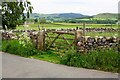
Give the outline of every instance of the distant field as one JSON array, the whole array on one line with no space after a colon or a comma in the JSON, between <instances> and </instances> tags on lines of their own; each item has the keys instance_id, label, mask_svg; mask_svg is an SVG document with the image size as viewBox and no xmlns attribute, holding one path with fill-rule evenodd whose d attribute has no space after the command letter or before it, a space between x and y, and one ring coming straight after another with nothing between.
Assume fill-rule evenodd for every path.
<instances>
[{"instance_id":1,"label":"distant field","mask_svg":"<svg viewBox=\"0 0 120 80\"><path fill-rule=\"evenodd\" d=\"M117 37L118 35L118 33L116 32L111 33L105 32L88 32L87 31L86 36L92 36L90 37L99 36L108 36L108 37L112 36Z\"/></svg>"},{"instance_id":2,"label":"distant field","mask_svg":"<svg viewBox=\"0 0 120 80\"><path fill-rule=\"evenodd\" d=\"M39 30L38 29L38 25L43 26L45 27L43 28L50 29L56 29L65 28L63 29L70 28L76 28L77 27L82 28L83 26L83 24L77 23L56 23L44 24L40 24L36 23L34 24L30 24L28 28L31 29ZM117 28L119 27L115 24L111 25L105 24L86 24L86 29L87 27L96 28L106 28L104 27L109 28ZM22 25L18 27L16 28L20 30L24 29L23 25Z\"/></svg>"},{"instance_id":3,"label":"distant field","mask_svg":"<svg viewBox=\"0 0 120 80\"><path fill-rule=\"evenodd\" d=\"M41 28L42 26L47 29L59 29L64 28L62 29L72 28L76 28L77 27L82 28L83 26L83 24L75 23L55 23L45 24L41 24L35 23L37 24L31 24L26 28L29 29L33 29L38 30L38 26L39 24ZM114 24L115 25L101 24L86 24L86 28L116 28L117 30L118 26ZM104 32L105 33L98 32L88 32L87 31L86 36L119 36L117 34L119 33L117 32L110 33ZM16 28L19 30L24 30L25 28L24 29L23 25L20 26Z\"/></svg>"}]
</instances>

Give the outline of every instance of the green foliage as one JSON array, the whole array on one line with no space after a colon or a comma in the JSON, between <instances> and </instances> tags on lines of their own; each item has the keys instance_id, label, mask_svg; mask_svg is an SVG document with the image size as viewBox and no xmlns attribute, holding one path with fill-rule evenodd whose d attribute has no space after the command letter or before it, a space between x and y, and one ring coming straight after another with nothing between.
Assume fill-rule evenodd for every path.
<instances>
[{"instance_id":1,"label":"green foliage","mask_svg":"<svg viewBox=\"0 0 120 80\"><path fill-rule=\"evenodd\" d=\"M0 38L0 51L2 51L2 40Z\"/></svg>"},{"instance_id":2,"label":"green foliage","mask_svg":"<svg viewBox=\"0 0 120 80\"><path fill-rule=\"evenodd\" d=\"M34 18L34 22L38 22L38 21L37 17L35 20Z\"/></svg>"},{"instance_id":3,"label":"green foliage","mask_svg":"<svg viewBox=\"0 0 120 80\"><path fill-rule=\"evenodd\" d=\"M110 50L103 50L105 51L101 50L99 51L97 50L90 53L84 54L74 52L76 51L70 50L65 54L67 55L62 56L61 59L60 63L63 64L70 66L81 67L91 69L95 69L107 71L118 72L120 72L119 69L119 63L120 57L119 53L115 52L116 51L112 49Z\"/></svg>"},{"instance_id":4,"label":"green foliage","mask_svg":"<svg viewBox=\"0 0 120 80\"><path fill-rule=\"evenodd\" d=\"M46 23L46 19L44 17L40 19L40 24L42 24Z\"/></svg>"},{"instance_id":5,"label":"green foliage","mask_svg":"<svg viewBox=\"0 0 120 80\"><path fill-rule=\"evenodd\" d=\"M24 11L28 12L27 13L27 18L28 18L30 13L32 13L33 6L32 8L31 3L26 0L22 2L18 1L14 2L3 2L2 5L2 23L3 29L6 29L5 26L6 25L8 29L14 29L17 27L15 26L21 24L21 21L23 23L25 21L26 17L24 14Z\"/></svg>"},{"instance_id":6,"label":"green foliage","mask_svg":"<svg viewBox=\"0 0 120 80\"><path fill-rule=\"evenodd\" d=\"M39 51L35 49L35 48L32 44L28 43L25 43L24 45L19 42L18 40L14 40L6 41L4 40L2 43L2 51L7 52L9 53L18 55L26 57L34 55L38 53Z\"/></svg>"}]
</instances>

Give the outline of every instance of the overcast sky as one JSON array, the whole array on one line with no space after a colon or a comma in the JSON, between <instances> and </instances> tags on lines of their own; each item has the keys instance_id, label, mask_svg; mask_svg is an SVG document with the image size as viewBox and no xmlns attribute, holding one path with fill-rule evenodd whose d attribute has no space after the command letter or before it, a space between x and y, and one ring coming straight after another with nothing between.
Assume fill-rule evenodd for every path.
<instances>
[{"instance_id":1,"label":"overcast sky","mask_svg":"<svg viewBox=\"0 0 120 80\"><path fill-rule=\"evenodd\" d=\"M117 13L118 11L118 3L120 0L29 0L32 4L34 8L33 12L36 13L48 14L55 13L80 13L86 15L94 15L100 13L107 13L105 12L113 13Z\"/></svg>"}]
</instances>

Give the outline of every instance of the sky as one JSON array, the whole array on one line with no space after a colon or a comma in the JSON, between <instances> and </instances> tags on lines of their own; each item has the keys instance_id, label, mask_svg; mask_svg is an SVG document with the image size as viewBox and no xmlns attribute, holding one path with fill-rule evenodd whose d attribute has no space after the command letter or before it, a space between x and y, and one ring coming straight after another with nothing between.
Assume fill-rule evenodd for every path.
<instances>
[{"instance_id":1,"label":"sky","mask_svg":"<svg viewBox=\"0 0 120 80\"><path fill-rule=\"evenodd\" d=\"M80 13L86 15L93 15L101 13L118 13L118 4L119 0L29 0L34 8L33 13L49 14L56 13Z\"/></svg>"}]
</instances>

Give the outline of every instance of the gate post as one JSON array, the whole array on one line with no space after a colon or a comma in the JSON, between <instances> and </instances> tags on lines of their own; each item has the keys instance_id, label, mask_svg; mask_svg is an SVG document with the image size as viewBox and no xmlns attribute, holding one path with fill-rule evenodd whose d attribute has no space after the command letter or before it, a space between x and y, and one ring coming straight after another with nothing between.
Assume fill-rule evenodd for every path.
<instances>
[{"instance_id":1,"label":"gate post","mask_svg":"<svg viewBox=\"0 0 120 80\"><path fill-rule=\"evenodd\" d=\"M37 48L40 50L45 50L45 31L43 30L41 31L39 31L38 34L38 41Z\"/></svg>"},{"instance_id":2,"label":"gate post","mask_svg":"<svg viewBox=\"0 0 120 80\"><path fill-rule=\"evenodd\" d=\"M76 30L75 33L75 45L76 51L78 46L77 45L79 38L83 36L83 31L81 30Z\"/></svg>"}]
</instances>

